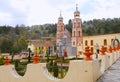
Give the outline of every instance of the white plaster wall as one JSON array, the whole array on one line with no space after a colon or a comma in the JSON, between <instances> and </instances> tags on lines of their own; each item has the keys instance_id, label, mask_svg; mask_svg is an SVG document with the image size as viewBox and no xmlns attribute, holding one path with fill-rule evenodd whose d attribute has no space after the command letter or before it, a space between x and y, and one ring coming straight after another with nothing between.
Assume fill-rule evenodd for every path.
<instances>
[{"instance_id":1,"label":"white plaster wall","mask_svg":"<svg viewBox=\"0 0 120 82\"><path fill-rule=\"evenodd\" d=\"M22 77L17 74L15 70L13 65L1 66L0 67L0 82L96 82L96 81L102 74L107 69L111 66L112 62L113 64L115 60L113 61L115 54L117 54L116 59L117 60L119 58L120 52L116 52L118 53L110 53L112 54L108 53L110 55L101 55L97 56L100 58L97 60L90 61L80 60L76 60L70 61L68 73L66 75L63 79L59 79L52 76L48 71L46 67L46 63L32 64L28 64L27 66L27 70L24 76ZM102 68L102 72L101 70ZM111 61L111 64L110 63Z\"/></svg>"},{"instance_id":2,"label":"white plaster wall","mask_svg":"<svg viewBox=\"0 0 120 82\"><path fill-rule=\"evenodd\" d=\"M94 45L96 45L96 42L99 46L101 50L101 46L104 45L104 39L108 40L107 41L107 43L106 47L110 46L112 44L111 41L113 39L115 39L115 37L120 40L120 33L115 33L117 34L109 34L103 35L89 36L83 36L83 49L85 49L85 42L87 39L88 45L88 46L93 47L94 50L92 51L96 52L96 48L95 50ZM91 45L91 40L93 40L93 45Z\"/></svg>"},{"instance_id":3,"label":"white plaster wall","mask_svg":"<svg viewBox=\"0 0 120 82\"><path fill-rule=\"evenodd\" d=\"M44 63L34 64L30 64L27 66L27 70L25 75L22 77L15 73L13 65L4 66L0 66L0 82L95 82L101 74L100 71L100 67L99 67L100 65L98 60L94 61L83 61L75 60L70 62L69 70L66 76L62 79L58 79L50 75L48 71L47 73L46 66L46 64Z\"/></svg>"},{"instance_id":4,"label":"white plaster wall","mask_svg":"<svg viewBox=\"0 0 120 82\"><path fill-rule=\"evenodd\" d=\"M28 45L28 49L29 47L31 51L34 52L34 46L35 45L32 44Z\"/></svg>"},{"instance_id":5,"label":"white plaster wall","mask_svg":"<svg viewBox=\"0 0 120 82\"><path fill-rule=\"evenodd\" d=\"M101 60L101 71L103 74L105 70L107 70L109 66L109 60L110 62L109 57L108 55L100 55L99 53L98 58L99 59Z\"/></svg>"}]
</instances>

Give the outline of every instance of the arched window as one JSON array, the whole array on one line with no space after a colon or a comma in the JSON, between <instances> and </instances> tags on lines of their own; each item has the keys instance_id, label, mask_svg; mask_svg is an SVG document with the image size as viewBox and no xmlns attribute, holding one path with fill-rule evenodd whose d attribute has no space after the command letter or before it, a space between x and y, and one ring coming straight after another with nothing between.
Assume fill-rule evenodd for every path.
<instances>
[{"instance_id":1,"label":"arched window","mask_svg":"<svg viewBox=\"0 0 120 82\"><path fill-rule=\"evenodd\" d=\"M104 39L104 45L107 45L107 41L108 40Z\"/></svg>"},{"instance_id":2,"label":"arched window","mask_svg":"<svg viewBox=\"0 0 120 82\"><path fill-rule=\"evenodd\" d=\"M93 54L93 47L91 47L91 51Z\"/></svg>"},{"instance_id":3,"label":"arched window","mask_svg":"<svg viewBox=\"0 0 120 82\"><path fill-rule=\"evenodd\" d=\"M75 32L74 30L74 35L73 35L75 38Z\"/></svg>"},{"instance_id":4,"label":"arched window","mask_svg":"<svg viewBox=\"0 0 120 82\"><path fill-rule=\"evenodd\" d=\"M111 45L112 43L114 39L111 39Z\"/></svg>"},{"instance_id":5,"label":"arched window","mask_svg":"<svg viewBox=\"0 0 120 82\"><path fill-rule=\"evenodd\" d=\"M74 29L76 27L76 23L74 21Z\"/></svg>"},{"instance_id":6,"label":"arched window","mask_svg":"<svg viewBox=\"0 0 120 82\"><path fill-rule=\"evenodd\" d=\"M73 45L75 45L75 41L74 40Z\"/></svg>"},{"instance_id":7,"label":"arched window","mask_svg":"<svg viewBox=\"0 0 120 82\"><path fill-rule=\"evenodd\" d=\"M80 38L80 31L78 31L79 36Z\"/></svg>"},{"instance_id":8,"label":"arched window","mask_svg":"<svg viewBox=\"0 0 120 82\"><path fill-rule=\"evenodd\" d=\"M93 46L93 40L91 40L91 46Z\"/></svg>"},{"instance_id":9,"label":"arched window","mask_svg":"<svg viewBox=\"0 0 120 82\"><path fill-rule=\"evenodd\" d=\"M88 45L88 41L86 39L85 44L86 47Z\"/></svg>"}]
</instances>

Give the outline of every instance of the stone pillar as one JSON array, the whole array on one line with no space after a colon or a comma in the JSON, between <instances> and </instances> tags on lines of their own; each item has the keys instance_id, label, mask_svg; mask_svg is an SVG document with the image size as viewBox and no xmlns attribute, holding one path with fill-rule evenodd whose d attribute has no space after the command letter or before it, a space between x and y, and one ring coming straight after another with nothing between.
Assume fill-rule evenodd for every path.
<instances>
[{"instance_id":1,"label":"stone pillar","mask_svg":"<svg viewBox=\"0 0 120 82\"><path fill-rule=\"evenodd\" d=\"M97 58L101 60L101 71L103 74L105 70L107 70L110 65L109 66L109 62L110 60L108 55L106 55L105 51L106 53L106 49L103 45L100 51L102 53L98 55L100 56Z\"/></svg>"},{"instance_id":2,"label":"stone pillar","mask_svg":"<svg viewBox=\"0 0 120 82\"><path fill-rule=\"evenodd\" d=\"M114 62L114 59L113 50L111 46L110 46L108 50L107 56L108 55L110 60L109 63L110 67Z\"/></svg>"}]
</instances>

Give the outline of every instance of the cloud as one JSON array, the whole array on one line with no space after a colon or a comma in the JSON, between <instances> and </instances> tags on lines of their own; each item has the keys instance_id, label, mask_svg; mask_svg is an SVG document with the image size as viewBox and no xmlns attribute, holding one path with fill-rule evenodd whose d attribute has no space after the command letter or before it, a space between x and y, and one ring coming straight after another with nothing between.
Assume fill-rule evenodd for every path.
<instances>
[{"instance_id":1,"label":"cloud","mask_svg":"<svg viewBox=\"0 0 120 82\"><path fill-rule=\"evenodd\" d=\"M25 12L26 14L28 7L28 0L11 0L10 3L11 7L17 11L21 12Z\"/></svg>"},{"instance_id":2,"label":"cloud","mask_svg":"<svg viewBox=\"0 0 120 82\"><path fill-rule=\"evenodd\" d=\"M82 14L83 21L84 20L90 20L95 19L108 18L120 17L120 9L119 11L120 5L119 6L120 2L120 1L108 0L110 1L106 0L95 0L92 2L94 7L94 11L93 11L89 13L89 12L86 14Z\"/></svg>"},{"instance_id":3,"label":"cloud","mask_svg":"<svg viewBox=\"0 0 120 82\"><path fill-rule=\"evenodd\" d=\"M75 18L72 16L74 16L73 14L75 10L75 5L78 4L79 10L81 14L81 18L83 21L86 20L91 20L95 18L99 19L102 18L109 18L120 17L120 9L119 11L120 5L119 6L120 2L119 0L116 1L112 0L107 1L109 0L0 0L0 6L1 4L0 11L0 25L8 24L13 25L19 24L32 25L38 24L53 23L57 23L60 11L60 10L62 11L62 15L64 19L64 23L68 23L68 20Z\"/></svg>"},{"instance_id":4,"label":"cloud","mask_svg":"<svg viewBox=\"0 0 120 82\"><path fill-rule=\"evenodd\" d=\"M0 23L4 25L11 24L13 19L12 18L11 14L2 12L0 12ZM7 19L6 20L6 18L7 18Z\"/></svg>"}]
</instances>

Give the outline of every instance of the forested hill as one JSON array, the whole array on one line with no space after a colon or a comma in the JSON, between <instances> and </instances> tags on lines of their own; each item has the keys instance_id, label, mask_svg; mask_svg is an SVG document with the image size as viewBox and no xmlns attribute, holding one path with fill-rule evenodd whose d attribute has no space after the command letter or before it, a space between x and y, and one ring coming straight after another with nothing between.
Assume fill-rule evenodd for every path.
<instances>
[{"instance_id":1,"label":"forested hill","mask_svg":"<svg viewBox=\"0 0 120 82\"><path fill-rule=\"evenodd\" d=\"M28 39L36 39L41 37L45 37L54 36L56 35L56 30L57 24L46 24L42 25L35 25L31 26L19 25L14 26L16 27L9 26L3 25L5 26L0 26L0 37L6 37L10 39L15 39L20 37L21 36ZM108 19L104 19L104 18L102 19L95 19L87 21L83 21L82 23L83 35L92 35L101 34L116 33L120 32L120 18ZM68 24L65 24L65 28L67 28L71 33L72 31L72 23L71 18L68 22Z\"/></svg>"},{"instance_id":2,"label":"forested hill","mask_svg":"<svg viewBox=\"0 0 120 82\"><path fill-rule=\"evenodd\" d=\"M7 53L5 52L16 54L14 53L18 53L22 50L27 48L27 44L26 40L31 39L40 39L42 37L50 37L54 36L55 38L56 34L56 30L57 24L45 24L43 25L35 25L31 26L19 25L14 26L16 27L9 26L3 25L5 26L0 26L0 53ZM120 18L115 18L113 19L95 19L87 21L84 21L82 22L83 36L93 35L113 33L117 33L120 32ZM72 31L72 20L70 20L69 19L68 24L65 24L65 28L67 28L71 33Z\"/></svg>"},{"instance_id":3,"label":"forested hill","mask_svg":"<svg viewBox=\"0 0 120 82\"><path fill-rule=\"evenodd\" d=\"M120 18L116 18L112 19L108 18L110 19L106 19L102 18L104 19L95 19L87 21L84 21L82 24L83 31L83 35L90 35L103 34L116 33L120 32Z\"/></svg>"}]
</instances>

